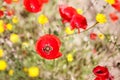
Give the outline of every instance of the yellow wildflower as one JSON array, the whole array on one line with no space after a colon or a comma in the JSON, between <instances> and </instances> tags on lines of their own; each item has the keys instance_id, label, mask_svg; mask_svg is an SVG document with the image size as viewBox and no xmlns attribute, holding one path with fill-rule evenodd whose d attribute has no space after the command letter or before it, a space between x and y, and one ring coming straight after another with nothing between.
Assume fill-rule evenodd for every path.
<instances>
[{"instance_id":1,"label":"yellow wildflower","mask_svg":"<svg viewBox=\"0 0 120 80\"><path fill-rule=\"evenodd\" d=\"M70 27L66 27L65 30L66 34L73 34L74 32L74 30L71 30Z\"/></svg>"},{"instance_id":2,"label":"yellow wildflower","mask_svg":"<svg viewBox=\"0 0 120 80\"><path fill-rule=\"evenodd\" d=\"M111 5L115 3L115 0L104 0L108 3L111 4Z\"/></svg>"},{"instance_id":3,"label":"yellow wildflower","mask_svg":"<svg viewBox=\"0 0 120 80\"><path fill-rule=\"evenodd\" d=\"M83 10L79 8L78 10L77 8L77 13L80 14L84 13L83 12Z\"/></svg>"},{"instance_id":4,"label":"yellow wildflower","mask_svg":"<svg viewBox=\"0 0 120 80\"><path fill-rule=\"evenodd\" d=\"M29 77L38 77L39 75L39 68L34 66L32 68L31 66L28 70L28 73Z\"/></svg>"},{"instance_id":5,"label":"yellow wildflower","mask_svg":"<svg viewBox=\"0 0 120 80\"><path fill-rule=\"evenodd\" d=\"M2 26L0 26L0 33L3 33L4 31L4 27Z\"/></svg>"},{"instance_id":6,"label":"yellow wildflower","mask_svg":"<svg viewBox=\"0 0 120 80\"><path fill-rule=\"evenodd\" d=\"M0 20L0 26L3 26L4 24L3 20Z\"/></svg>"},{"instance_id":7,"label":"yellow wildflower","mask_svg":"<svg viewBox=\"0 0 120 80\"><path fill-rule=\"evenodd\" d=\"M6 70L7 66L7 65L6 61L2 60L0 60L0 71L2 71Z\"/></svg>"},{"instance_id":8,"label":"yellow wildflower","mask_svg":"<svg viewBox=\"0 0 120 80\"><path fill-rule=\"evenodd\" d=\"M0 58L3 57L4 52L3 49L0 49Z\"/></svg>"},{"instance_id":9,"label":"yellow wildflower","mask_svg":"<svg viewBox=\"0 0 120 80\"><path fill-rule=\"evenodd\" d=\"M47 23L48 23L48 19L45 15L41 14L38 18L38 22L43 25Z\"/></svg>"},{"instance_id":10,"label":"yellow wildflower","mask_svg":"<svg viewBox=\"0 0 120 80\"><path fill-rule=\"evenodd\" d=\"M103 24L104 23L108 20L107 19L105 15L103 14L98 13L96 16L96 21Z\"/></svg>"},{"instance_id":11,"label":"yellow wildflower","mask_svg":"<svg viewBox=\"0 0 120 80\"><path fill-rule=\"evenodd\" d=\"M68 62L72 62L73 60L73 56L70 52L68 55L67 53L67 60Z\"/></svg>"},{"instance_id":12,"label":"yellow wildflower","mask_svg":"<svg viewBox=\"0 0 120 80\"><path fill-rule=\"evenodd\" d=\"M3 33L4 31L4 24L3 20L0 20L0 33Z\"/></svg>"},{"instance_id":13,"label":"yellow wildflower","mask_svg":"<svg viewBox=\"0 0 120 80\"><path fill-rule=\"evenodd\" d=\"M14 72L13 68L12 70L11 68L8 73L10 76L13 76Z\"/></svg>"},{"instance_id":14,"label":"yellow wildflower","mask_svg":"<svg viewBox=\"0 0 120 80\"><path fill-rule=\"evenodd\" d=\"M12 22L16 24L20 21L19 20L17 16L15 16L12 18Z\"/></svg>"},{"instance_id":15,"label":"yellow wildflower","mask_svg":"<svg viewBox=\"0 0 120 80\"><path fill-rule=\"evenodd\" d=\"M13 34L10 35L10 41L14 43L20 42L19 41L20 39L18 35L13 33Z\"/></svg>"},{"instance_id":16,"label":"yellow wildflower","mask_svg":"<svg viewBox=\"0 0 120 80\"><path fill-rule=\"evenodd\" d=\"M13 27L11 23L9 23L6 25L6 29L11 31Z\"/></svg>"},{"instance_id":17,"label":"yellow wildflower","mask_svg":"<svg viewBox=\"0 0 120 80\"><path fill-rule=\"evenodd\" d=\"M29 43L27 42L23 42L22 44L22 48L28 48L29 47Z\"/></svg>"},{"instance_id":18,"label":"yellow wildflower","mask_svg":"<svg viewBox=\"0 0 120 80\"><path fill-rule=\"evenodd\" d=\"M99 32L98 36L102 41L105 37L104 34L100 33Z\"/></svg>"}]
</instances>

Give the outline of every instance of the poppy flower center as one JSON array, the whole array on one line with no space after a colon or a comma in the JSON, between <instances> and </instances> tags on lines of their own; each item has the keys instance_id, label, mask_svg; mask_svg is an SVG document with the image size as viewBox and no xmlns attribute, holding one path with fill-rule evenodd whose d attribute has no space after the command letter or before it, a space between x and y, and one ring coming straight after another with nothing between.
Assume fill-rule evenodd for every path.
<instances>
[{"instance_id":1,"label":"poppy flower center","mask_svg":"<svg viewBox=\"0 0 120 80\"><path fill-rule=\"evenodd\" d=\"M31 4L30 7L33 9L35 9L34 5Z\"/></svg>"},{"instance_id":2,"label":"poppy flower center","mask_svg":"<svg viewBox=\"0 0 120 80\"><path fill-rule=\"evenodd\" d=\"M104 73L102 71L97 71L96 73L100 74Z\"/></svg>"},{"instance_id":3,"label":"poppy flower center","mask_svg":"<svg viewBox=\"0 0 120 80\"><path fill-rule=\"evenodd\" d=\"M48 54L49 54L52 49L53 51L53 48L48 44L47 43L43 49L44 52Z\"/></svg>"}]
</instances>

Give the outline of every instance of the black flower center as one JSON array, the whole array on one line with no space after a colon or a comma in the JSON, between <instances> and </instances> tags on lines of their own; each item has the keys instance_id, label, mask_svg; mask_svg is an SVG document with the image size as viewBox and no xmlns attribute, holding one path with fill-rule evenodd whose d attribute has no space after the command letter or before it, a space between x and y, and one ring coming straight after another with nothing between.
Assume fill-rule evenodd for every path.
<instances>
[{"instance_id":1,"label":"black flower center","mask_svg":"<svg viewBox=\"0 0 120 80\"><path fill-rule=\"evenodd\" d=\"M48 44L46 44L43 49L43 51L47 54L49 54L52 49L53 51L53 48Z\"/></svg>"},{"instance_id":2,"label":"black flower center","mask_svg":"<svg viewBox=\"0 0 120 80\"><path fill-rule=\"evenodd\" d=\"M100 74L104 73L102 71L97 71L96 73Z\"/></svg>"}]
</instances>

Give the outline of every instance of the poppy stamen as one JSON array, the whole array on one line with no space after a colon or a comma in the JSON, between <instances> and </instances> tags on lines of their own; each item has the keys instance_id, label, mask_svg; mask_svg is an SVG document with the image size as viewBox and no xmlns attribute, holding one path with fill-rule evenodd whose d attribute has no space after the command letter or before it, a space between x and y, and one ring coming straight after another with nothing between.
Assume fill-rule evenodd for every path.
<instances>
[{"instance_id":1,"label":"poppy stamen","mask_svg":"<svg viewBox=\"0 0 120 80\"><path fill-rule=\"evenodd\" d=\"M43 49L43 51L47 53L48 55L52 49L53 51L53 48L48 44L47 43Z\"/></svg>"},{"instance_id":2,"label":"poppy stamen","mask_svg":"<svg viewBox=\"0 0 120 80\"><path fill-rule=\"evenodd\" d=\"M102 71L97 71L96 73L100 74L104 73Z\"/></svg>"}]
</instances>

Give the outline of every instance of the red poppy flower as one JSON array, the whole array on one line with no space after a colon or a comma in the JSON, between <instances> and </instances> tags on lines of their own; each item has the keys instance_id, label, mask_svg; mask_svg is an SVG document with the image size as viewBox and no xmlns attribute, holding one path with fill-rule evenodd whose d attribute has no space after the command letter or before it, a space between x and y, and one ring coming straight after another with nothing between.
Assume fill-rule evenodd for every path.
<instances>
[{"instance_id":1,"label":"red poppy flower","mask_svg":"<svg viewBox=\"0 0 120 80\"><path fill-rule=\"evenodd\" d=\"M62 21L63 23L68 22L70 22L74 14L78 13L77 12L74 8L69 6L70 7L63 5L62 4L59 8L60 16L61 16L63 20Z\"/></svg>"},{"instance_id":2,"label":"red poppy flower","mask_svg":"<svg viewBox=\"0 0 120 80\"><path fill-rule=\"evenodd\" d=\"M55 59L62 56L62 55L59 51L59 50L61 43L59 39L59 37L58 39L55 35L47 34L39 38L36 44L36 50L39 55L46 59L52 60L50 59Z\"/></svg>"},{"instance_id":3,"label":"red poppy flower","mask_svg":"<svg viewBox=\"0 0 120 80\"><path fill-rule=\"evenodd\" d=\"M79 30L80 28L85 29L87 28L87 21L85 17L79 14L75 14L72 18L70 24L71 24L71 28L72 30L76 28L78 29L78 32L81 32Z\"/></svg>"},{"instance_id":4,"label":"red poppy flower","mask_svg":"<svg viewBox=\"0 0 120 80\"><path fill-rule=\"evenodd\" d=\"M118 20L119 19L117 15L114 13L110 13L109 15L112 21L114 21L114 22Z\"/></svg>"},{"instance_id":5,"label":"red poppy flower","mask_svg":"<svg viewBox=\"0 0 120 80\"><path fill-rule=\"evenodd\" d=\"M93 69L93 73L97 76L94 80L114 80L114 78L109 72L107 68L102 66L98 66Z\"/></svg>"},{"instance_id":6,"label":"red poppy flower","mask_svg":"<svg viewBox=\"0 0 120 80\"><path fill-rule=\"evenodd\" d=\"M96 40L97 36L97 34L95 33L90 33L90 39L92 40Z\"/></svg>"},{"instance_id":7,"label":"red poppy flower","mask_svg":"<svg viewBox=\"0 0 120 80\"><path fill-rule=\"evenodd\" d=\"M24 0L24 5L26 10L30 12L36 13L40 11L42 7L43 3L39 0Z\"/></svg>"},{"instance_id":8,"label":"red poppy flower","mask_svg":"<svg viewBox=\"0 0 120 80\"><path fill-rule=\"evenodd\" d=\"M4 14L4 13L1 9L0 12L0 19Z\"/></svg>"},{"instance_id":9,"label":"red poppy flower","mask_svg":"<svg viewBox=\"0 0 120 80\"><path fill-rule=\"evenodd\" d=\"M112 7L113 7L118 11L120 11L120 1L118 0L114 0L116 1L115 4L112 5Z\"/></svg>"},{"instance_id":10,"label":"red poppy flower","mask_svg":"<svg viewBox=\"0 0 120 80\"><path fill-rule=\"evenodd\" d=\"M102 66L98 66L94 68L93 71L93 72L96 76L101 77L108 78L109 76L109 72L107 68Z\"/></svg>"},{"instance_id":11,"label":"red poppy flower","mask_svg":"<svg viewBox=\"0 0 120 80\"><path fill-rule=\"evenodd\" d=\"M12 2L12 0L4 0L4 2L8 3L6 4L11 4Z\"/></svg>"}]
</instances>

